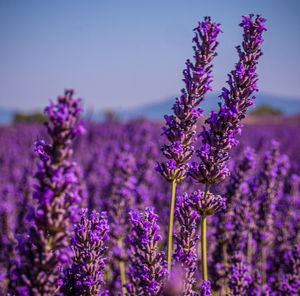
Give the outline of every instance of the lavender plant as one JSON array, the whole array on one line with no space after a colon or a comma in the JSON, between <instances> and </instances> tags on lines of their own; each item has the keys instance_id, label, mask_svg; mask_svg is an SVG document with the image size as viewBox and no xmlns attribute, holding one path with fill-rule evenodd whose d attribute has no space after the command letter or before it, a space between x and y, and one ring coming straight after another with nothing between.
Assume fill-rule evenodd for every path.
<instances>
[{"instance_id":1,"label":"lavender plant","mask_svg":"<svg viewBox=\"0 0 300 296\"><path fill-rule=\"evenodd\" d=\"M231 264L229 268L229 274L228 281L230 289L230 295L233 296L248 295L249 293L250 285L252 281L251 274L250 274L247 266L243 261L241 254L237 253L235 253L231 258Z\"/></svg>"},{"instance_id":2,"label":"lavender plant","mask_svg":"<svg viewBox=\"0 0 300 296\"><path fill-rule=\"evenodd\" d=\"M193 144L196 138L196 124L203 111L198 106L204 98L205 93L212 88L210 85L212 81L211 68L214 66L210 63L217 54L216 49L218 45L216 38L221 31L218 24L212 22L210 17L205 17L203 22L199 22L197 27L194 29L195 33L193 40L195 46L193 47L195 63L194 64L188 59L186 63L186 68L183 72L185 85L185 89L181 91L182 95L177 98L173 106L174 115L169 116L165 114L166 127L163 127L163 133L170 143L163 145L161 150L168 161L159 163L157 169L167 181L171 182L171 196L169 220L168 243L168 249L167 258L169 272L171 269L172 245L173 221L175 201L176 184L185 178L187 173L188 165L194 150Z\"/></svg>"},{"instance_id":3,"label":"lavender plant","mask_svg":"<svg viewBox=\"0 0 300 296\"><path fill-rule=\"evenodd\" d=\"M229 159L229 151L232 147L237 145L236 135L241 134L241 121L245 116L247 110L253 104L254 96L251 96L253 92L258 90L256 85L257 79L256 68L259 58L262 54L260 47L263 41L262 34L266 29L264 25L265 20L258 15L255 19L251 16L244 16L240 25L244 30L242 47L238 46L239 62L235 65L235 69L228 75L229 79L228 81L229 89L224 88L221 97L224 101L224 104L219 103L219 112L211 112L210 116L205 122L209 128L204 127L200 135L202 142L201 148L197 151L197 155L200 159L200 163L194 162L191 167L189 174L197 181L205 184L205 191L202 198L206 200L209 194L209 188L210 184L218 183L224 180L229 174L227 163ZM201 218L202 270L203 281L208 279L206 259L206 216L204 213Z\"/></svg>"},{"instance_id":4,"label":"lavender plant","mask_svg":"<svg viewBox=\"0 0 300 296\"><path fill-rule=\"evenodd\" d=\"M109 264L113 277L113 279L110 284L110 289L113 293L121 288L123 295L126 295L126 248L124 245L124 241L127 235L129 226L128 223L129 213L134 203L135 197L135 191L136 179L133 175L133 172L136 168L135 158L128 151L125 146L115 157L114 163L112 170L111 179L105 191L106 200L104 206L107 211L109 220L111 227L111 252L112 252Z\"/></svg>"},{"instance_id":5,"label":"lavender plant","mask_svg":"<svg viewBox=\"0 0 300 296\"><path fill-rule=\"evenodd\" d=\"M109 227L105 211L100 214L94 210L89 216L86 209L84 209L80 216L80 222L75 227L74 231L75 233L72 239L72 248L75 255L73 259L72 267L67 270L63 285L61 291L64 295L85 296L102 295L103 291L100 290L104 284L104 280L103 276L104 272L106 258L105 257L106 249L105 242L108 238Z\"/></svg>"},{"instance_id":6,"label":"lavender plant","mask_svg":"<svg viewBox=\"0 0 300 296\"><path fill-rule=\"evenodd\" d=\"M271 242L273 238L272 235L273 235L272 230L274 221L273 217L272 202L276 197L275 189L277 170L277 162L279 155L278 146L278 142L273 142L273 146L271 150L264 154L263 167L260 173L258 184L258 196L259 204L257 209L254 213L254 217L256 221L254 228L253 235L255 236L256 244L256 251L260 257L260 264L259 268L262 278L262 286L264 287L266 281L266 277L265 266L267 258L267 247Z\"/></svg>"},{"instance_id":7,"label":"lavender plant","mask_svg":"<svg viewBox=\"0 0 300 296\"><path fill-rule=\"evenodd\" d=\"M262 34L266 29L264 25L265 20L258 15L254 20L253 15L248 16L244 16L240 25L244 30L242 47L237 45L237 49L239 56L239 60L231 74L228 75L228 81L229 89L224 88L220 97L224 100L223 104L219 103L219 112L212 111L209 118L205 122L209 127L204 126L200 136L203 144L200 150L197 151L197 155L200 159L200 163L194 162L189 172L192 177L197 181L204 184L212 184L221 182L229 175L229 171L227 167L227 163L229 159L229 151L232 147L237 145L236 135L240 134L242 126L241 121L246 115L248 108L253 105L255 97L251 94L258 89L256 84L257 80L256 69L259 57L263 54L260 48L263 41Z\"/></svg>"},{"instance_id":8,"label":"lavender plant","mask_svg":"<svg viewBox=\"0 0 300 296\"><path fill-rule=\"evenodd\" d=\"M128 238L128 242L130 246L130 254L129 258L130 264L129 270L130 280L127 285L128 295L143 295L148 296L157 295L161 295L166 278L168 274L167 265L164 252L158 250L158 243L161 238L159 234L159 227L157 224L157 219L158 217L154 212L153 208L146 208L145 212L141 214L139 212L135 211L130 212L130 217L131 229Z\"/></svg>"},{"instance_id":9,"label":"lavender plant","mask_svg":"<svg viewBox=\"0 0 300 296\"><path fill-rule=\"evenodd\" d=\"M72 155L73 151L71 147L72 141L76 136L84 131L82 123L78 118L81 111L79 105L80 101L72 99L73 91L68 89L63 96L58 97L58 105L55 105L51 102L50 106L45 109L45 113L49 116L49 120L46 124L49 135L51 139L51 144L47 144L42 140L35 142L35 153L39 156L39 160L37 164L38 170L35 176L37 181L34 194L37 204L32 216L31 226L27 237L19 240L19 255L21 259L14 272L11 278L16 280L16 293L22 295L26 294L35 295L53 295L57 289L57 283L59 272L58 266L68 262L68 239L71 221L75 221L77 217L77 208L81 200L78 169L75 163L69 160Z\"/></svg>"},{"instance_id":10,"label":"lavender plant","mask_svg":"<svg viewBox=\"0 0 300 296\"><path fill-rule=\"evenodd\" d=\"M178 262L182 268L184 272L181 276L184 282L184 286L181 295L185 296L192 295L196 293L193 286L196 282L195 273L197 269L197 244L199 237L197 234L197 228L199 217L196 211L193 210L189 203L188 197L189 196L185 195L178 198L175 211L175 217L177 218L179 226L179 230L175 237L176 250L175 248L174 256L175 262Z\"/></svg>"},{"instance_id":11,"label":"lavender plant","mask_svg":"<svg viewBox=\"0 0 300 296\"><path fill-rule=\"evenodd\" d=\"M249 178L249 174L254 167L254 152L248 147L247 147L241 158L235 163L230 176L228 184L225 189L226 205L226 209L222 211L214 217L213 226L217 227L214 234L217 239L216 245L213 254L213 259L211 263L211 267L218 266L218 268L211 268L211 274L216 279L213 285L215 287L225 289L227 285L225 283L227 278L226 276L228 269L228 256L232 256L237 251L245 248L247 244L248 234L248 226L251 221L249 214L250 210L248 197L250 193L248 184Z\"/></svg>"},{"instance_id":12,"label":"lavender plant","mask_svg":"<svg viewBox=\"0 0 300 296\"><path fill-rule=\"evenodd\" d=\"M294 295L298 295L300 291L300 245L296 245L292 250L286 253L286 256L289 262L288 263L288 267L289 267L285 272L280 274L280 278L278 280L275 284L275 286L276 290L270 294L273 296Z\"/></svg>"},{"instance_id":13,"label":"lavender plant","mask_svg":"<svg viewBox=\"0 0 300 296\"><path fill-rule=\"evenodd\" d=\"M210 281L208 281L202 280L200 287L200 296L212 296L211 289L211 285Z\"/></svg>"},{"instance_id":14,"label":"lavender plant","mask_svg":"<svg viewBox=\"0 0 300 296\"><path fill-rule=\"evenodd\" d=\"M249 210L250 206L248 197L249 195L249 188L246 183L249 179L246 174L250 172L254 167L254 155L252 150L247 149L241 162L238 166L237 171L233 176L230 184L227 188L226 197L227 195L227 204L230 209L229 213L225 213L227 220L231 227L230 235L230 239L222 247L224 248L224 252L228 252L228 256L233 256L237 252L247 246L248 240L251 241L251 237L248 238L248 232L247 232L249 223L254 223L249 215ZM226 266L226 258L224 258L225 268Z\"/></svg>"},{"instance_id":15,"label":"lavender plant","mask_svg":"<svg viewBox=\"0 0 300 296\"><path fill-rule=\"evenodd\" d=\"M290 265L287 261L288 255L292 250L293 246L299 241L299 229L297 226L297 222L299 219L298 211L293 210L297 204L295 202L299 195L296 194L299 187L300 178L294 174L290 175L287 173L290 171L280 168L280 171L287 175L285 178L284 190L280 192L277 204L276 203L274 222L274 240L271 246L277 246L271 248L269 257L267 261L267 273L273 275L284 273L286 272L286 265ZM285 158L282 164L285 168L290 165L290 162ZM278 280L273 276L267 277L273 281Z\"/></svg>"}]
</instances>

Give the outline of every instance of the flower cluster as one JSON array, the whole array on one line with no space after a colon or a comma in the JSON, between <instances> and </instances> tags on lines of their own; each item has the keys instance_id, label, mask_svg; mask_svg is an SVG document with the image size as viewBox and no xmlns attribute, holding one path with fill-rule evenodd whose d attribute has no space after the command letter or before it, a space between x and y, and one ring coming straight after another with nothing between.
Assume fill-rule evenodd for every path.
<instances>
[{"instance_id":1,"label":"flower cluster","mask_svg":"<svg viewBox=\"0 0 300 296\"><path fill-rule=\"evenodd\" d=\"M300 290L300 245L296 245L291 252L286 253L286 257L288 257L289 265L289 269L286 273L282 274L280 279L276 284L279 286L277 287L278 291L277 293L273 293L274 296L280 295L295 295L299 294Z\"/></svg>"},{"instance_id":2,"label":"flower cluster","mask_svg":"<svg viewBox=\"0 0 300 296\"><path fill-rule=\"evenodd\" d=\"M212 296L211 289L211 285L210 281L208 281L202 280L200 287L200 292L199 296Z\"/></svg>"},{"instance_id":3,"label":"flower cluster","mask_svg":"<svg viewBox=\"0 0 300 296\"><path fill-rule=\"evenodd\" d=\"M226 252L231 255L237 250L244 249L247 242L248 229L249 223L253 220L249 218L249 202L248 197L250 193L248 184L249 174L254 167L255 163L254 159L255 155L251 149L248 146L241 158L235 163L232 174L230 176L228 186L227 184L225 192L226 202L226 209L222 211L217 215L215 216L214 223L217 229L215 235L217 239L216 249L221 250L227 250L224 252L214 252L212 266L217 265L219 268L212 269L213 276L220 279L215 285L221 286L223 283L222 281L226 275L226 271L228 267L228 262ZM223 264L220 266L219 262Z\"/></svg>"},{"instance_id":4,"label":"flower cluster","mask_svg":"<svg viewBox=\"0 0 300 296\"><path fill-rule=\"evenodd\" d=\"M79 120L78 117L83 110L81 109L80 104L81 100L79 99L75 100L71 97L74 95L74 90L70 89L65 91L65 96L57 96L58 103L54 104L50 99L50 104L45 110L45 114L48 115L49 119L45 124L47 128L49 136L53 139L53 147L56 151L54 157L56 161L60 161L65 158L69 156L67 151L73 140L76 135L85 133L82 120Z\"/></svg>"},{"instance_id":5,"label":"flower cluster","mask_svg":"<svg viewBox=\"0 0 300 296\"><path fill-rule=\"evenodd\" d=\"M129 230L129 226L128 221L129 217L129 213L134 203L136 192L136 178L133 176L136 169L136 164L135 159L132 155L124 145L115 156L109 181L103 193L105 199L104 204L104 208L107 212L110 225L110 266L115 278L109 284L111 288L116 290L125 285L125 264L127 260L126 257L126 249L124 245L124 241Z\"/></svg>"},{"instance_id":6,"label":"flower cluster","mask_svg":"<svg viewBox=\"0 0 300 296\"><path fill-rule=\"evenodd\" d=\"M260 269L262 278L262 282L265 284L267 280L265 271L266 265L266 255L267 247L273 240L273 234L271 230L274 225L274 207L272 202L276 197L277 192L276 189L277 170L279 154L279 148L277 142L273 142L271 150L265 153L263 161L263 166L260 172L259 177L257 191L256 200L259 204L254 216L257 220L255 224L253 233L257 242L257 247L256 245L257 252L260 257Z\"/></svg>"},{"instance_id":7,"label":"flower cluster","mask_svg":"<svg viewBox=\"0 0 300 296\"><path fill-rule=\"evenodd\" d=\"M243 158L239 164L237 165L237 169L233 175L230 184L227 188L226 196L228 196L229 201L227 204L227 208L230 210L223 216L226 216L227 224L229 229L229 233L227 233L227 246L226 244L227 252L232 256L236 252L244 248L245 248L247 240L247 230L249 223L254 223L250 217L249 212L250 205L247 196L250 194L248 185L246 184L247 180L247 176L246 174L250 172L250 170L254 168L254 156L253 152L249 149L247 149L244 154Z\"/></svg>"},{"instance_id":8,"label":"flower cluster","mask_svg":"<svg viewBox=\"0 0 300 296\"><path fill-rule=\"evenodd\" d=\"M175 236L175 240L176 248L174 253L174 257L176 261L180 263L180 265L183 269L185 274L181 277L185 279L184 291L182 295L186 296L193 294L193 286L196 281L195 277L195 273L197 269L197 244L199 240L199 236L197 234L198 223L200 218L196 211L192 209L189 203L189 199L187 195L178 198L175 211L175 215L178 221L179 227L179 232Z\"/></svg>"},{"instance_id":9,"label":"flower cluster","mask_svg":"<svg viewBox=\"0 0 300 296\"><path fill-rule=\"evenodd\" d=\"M162 292L164 283L168 274L166 261L164 260L165 254L158 249L158 244L161 239L159 232L159 227L157 224L157 219L158 217L154 212L153 208L146 208L145 212L141 214L139 212L135 211L130 212L130 219L131 227L128 238L128 242L130 246L129 268L130 280L127 286L128 294L131 295L146 295L144 296L158 295Z\"/></svg>"},{"instance_id":10,"label":"flower cluster","mask_svg":"<svg viewBox=\"0 0 300 296\"><path fill-rule=\"evenodd\" d=\"M235 253L231 258L231 264L229 268L228 284L230 289L231 295L233 296L248 295L249 288L252 281L251 275L245 263L243 263L242 257L239 253Z\"/></svg>"},{"instance_id":11,"label":"flower cluster","mask_svg":"<svg viewBox=\"0 0 300 296\"><path fill-rule=\"evenodd\" d=\"M258 90L256 83L257 79L256 67L259 58L262 54L260 47L263 41L262 34L266 29L264 25L265 20L259 16L255 18L251 14L250 17L243 16L243 20L240 25L244 31L242 47L238 45L237 49L239 56L239 60L231 74L228 75L228 81L229 89L224 88L221 97L224 101L224 104L219 103L219 112L212 111L209 118L205 122L209 127L204 127L200 135L202 141L202 145L201 149L197 151L197 155L200 159L200 163L195 162L192 164L189 174L196 180L201 183L210 184L221 182L225 177L229 175L229 170L226 165L229 159L229 151L232 147L237 145L236 135L240 134L242 126L241 121L244 117L249 107L253 105L254 96L251 96L253 92Z\"/></svg>"},{"instance_id":12,"label":"flower cluster","mask_svg":"<svg viewBox=\"0 0 300 296\"><path fill-rule=\"evenodd\" d=\"M77 214L78 206L81 201L80 173L75 163L68 160L72 155L73 151L71 147L72 141L76 135L84 131L79 116L81 110L79 106L80 101L72 99L73 91L68 89L63 96L58 97L58 105L52 104L44 110L49 116L49 120L46 124L51 141L49 145L42 140L36 142L34 151L40 159L37 163L38 170L35 176L37 181L33 195L37 202L37 208L33 211L31 224L28 240L20 245L21 259L14 272L17 289L22 289L34 294L39 293L43 295L52 295L56 289L59 271L58 266L68 263L68 239L71 221L76 221L78 217Z\"/></svg>"},{"instance_id":13,"label":"flower cluster","mask_svg":"<svg viewBox=\"0 0 300 296\"><path fill-rule=\"evenodd\" d=\"M193 39L195 45L193 46L195 63L194 64L188 59L186 63L186 68L183 72L185 85L185 89L182 89L182 93L173 106L174 115L165 115L166 125L163 129L163 133L171 144L165 144L162 148L162 152L168 161L158 164L157 170L170 182L178 182L184 179L186 176L188 166L187 163L190 159L194 150L193 144L196 138L196 124L203 111L198 106L204 98L205 93L212 88L210 85L212 81L211 69L213 66L211 63L215 56L217 55L216 50L218 43L216 40L218 35L221 31L218 24L212 22L210 17L205 17L203 22L199 22L198 27L194 28L195 36Z\"/></svg>"},{"instance_id":14,"label":"flower cluster","mask_svg":"<svg viewBox=\"0 0 300 296\"><path fill-rule=\"evenodd\" d=\"M253 151L250 147L247 147L244 153L242 158L237 165L237 167L233 174L232 173L231 177L229 181L229 185L226 188L226 203L229 207L229 209L240 199L244 196L243 195L247 193L247 186L246 188L245 183L247 180L247 174L250 170L254 168L254 159L255 155Z\"/></svg>"},{"instance_id":15,"label":"flower cluster","mask_svg":"<svg viewBox=\"0 0 300 296\"><path fill-rule=\"evenodd\" d=\"M197 190L192 193L189 197L188 201L191 207L198 213L202 216L208 216L213 214L226 207L226 199L221 197L220 195L215 195L209 192L208 192L205 197L205 193L200 190Z\"/></svg>"},{"instance_id":16,"label":"flower cluster","mask_svg":"<svg viewBox=\"0 0 300 296\"><path fill-rule=\"evenodd\" d=\"M76 225L74 230L75 234L72 240L72 248L75 254L72 266L67 272L64 285L62 286L61 291L64 295L76 295L81 296L100 295L100 291L104 284L103 276L104 272L106 258L106 249L105 242L108 238L109 227L105 211L100 214L94 210L89 216L86 209L81 212L80 222Z\"/></svg>"}]
</instances>

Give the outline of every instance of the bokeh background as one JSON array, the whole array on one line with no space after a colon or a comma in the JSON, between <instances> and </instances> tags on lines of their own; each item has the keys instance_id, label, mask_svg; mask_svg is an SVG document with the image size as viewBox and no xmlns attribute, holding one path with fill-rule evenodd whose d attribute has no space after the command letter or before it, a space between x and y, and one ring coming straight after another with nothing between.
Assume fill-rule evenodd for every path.
<instances>
[{"instance_id":1,"label":"bokeh background","mask_svg":"<svg viewBox=\"0 0 300 296\"><path fill-rule=\"evenodd\" d=\"M209 111L217 106L218 96L227 79L227 73L232 70L237 58L235 47L242 41L242 30L238 25L243 14L258 13L267 19L268 31L264 34L263 55L259 65L259 84L260 91L255 104L266 113L280 113L294 115L300 112L300 61L299 57L300 47L300 1L294 0L283 1L279 0L249 1L227 0L204 1L200 0L164 0L144 1L136 0L118 1L90 0L86 1L70 0L39 1L33 0L20 1L0 0L0 82L0 123L10 123L14 118L15 112L24 113L41 112L50 97L54 99L66 88L75 88L77 96L83 98L86 113L94 119L102 119L104 112L112 112L122 118L141 116L158 119L170 111L174 98L179 94L182 87L182 72L186 58L192 58L192 47L193 29L204 16L209 15L216 21L221 23L223 32L218 50L219 55L215 60L213 91L204 102L203 108Z\"/></svg>"}]
</instances>

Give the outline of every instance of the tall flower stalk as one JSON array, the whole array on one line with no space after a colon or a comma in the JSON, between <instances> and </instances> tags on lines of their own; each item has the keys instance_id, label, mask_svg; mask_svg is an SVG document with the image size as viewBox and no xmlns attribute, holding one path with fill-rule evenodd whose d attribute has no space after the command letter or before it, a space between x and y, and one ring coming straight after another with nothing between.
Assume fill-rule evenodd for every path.
<instances>
[{"instance_id":1,"label":"tall flower stalk","mask_svg":"<svg viewBox=\"0 0 300 296\"><path fill-rule=\"evenodd\" d=\"M13 273L17 281L17 285L16 290L20 295L21 291L30 295L54 295L57 288L57 283L59 272L58 266L68 263L69 257L68 241L71 222L78 220L77 213L78 206L81 200L81 192L79 184L79 172L75 163L70 161L73 151L71 147L72 141L76 136L84 131L82 124L78 117L81 111L79 105L80 101L72 99L73 91L68 89L63 96L58 97L58 103L55 105L51 102L50 106L45 109L45 113L49 116L49 120L46 124L51 141L48 145L42 140L35 143L35 153L39 156L39 160L37 164L38 168L36 175L37 184L35 188L34 197L37 201L37 207L32 215L32 222L28 237L19 238L19 253L21 260Z\"/></svg>"},{"instance_id":2,"label":"tall flower stalk","mask_svg":"<svg viewBox=\"0 0 300 296\"><path fill-rule=\"evenodd\" d=\"M267 29L264 27L265 20L258 15L255 19L251 14L250 16L243 16L241 26L244 30L242 46L237 46L237 50L239 55L239 60L234 69L228 76L228 82L229 89L224 88L221 97L224 102L219 104L219 112L211 112L210 116L205 122L209 127L204 126L200 136L202 143L202 147L197 151L197 155L200 159L200 163L194 162L191 167L189 174L198 182L205 184L205 189L204 198L205 200L209 192L209 185L221 182L230 174L227 165L229 158L229 150L238 144L236 136L240 134L242 126L241 121L246 115L248 108L253 105L253 100L256 98L251 94L258 89L256 85L257 79L256 69L259 57L263 54L259 46L263 43L262 32ZM202 236L201 234L202 248L202 274L203 280L207 280L206 252L206 216L203 214L201 222Z\"/></svg>"},{"instance_id":3,"label":"tall flower stalk","mask_svg":"<svg viewBox=\"0 0 300 296\"><path fill-rule=\"evenodd\" d=\"M268 252L268 247L272 242L274 238L272 229L274 228L274 211L272 203L276 200L278 192L276 188L278 169L278 157L279 159L278 143L273 141L273 146L270 151L265 154L263 161L263 166L259 176L258 198L259 204L257 207L255 216L256 222L254 233L257 245L256 249L256 253L260 256L259 265L259 269L261 274L262 282L262 289L265 290L266 278L266 264Z\"/></svg>"},{"instance_id":4,"label":"tall flower stalk","mask_svg":"<svg viewBox=\"0 0 300 296\"><path fill-rule=\"evenodd\" d=\"M113 292L119 290L121 284L122 295L126 295L126 246L124 245L124 241L129 230L128 220L129 218L129 212L133 206L136 194L135 195L136 185L136 179L133 175L136 169L136 165L135 158L126 149L126 147L120 147L121 151L115 156L114 164L113 164L110 182L107 186L105 194L105 201L104 206L107 211L110 227L110 238L111 259L109 263L112 274L114 280L110 284L109 289Z\"/></svg>"},{"instance_id":5,"label":"tall flower stalk","mask_svg":"<svg viewBox=\"0 0 300 296\"><path fill-rule=\"evenodd\" d=\"M244 248L247 240L247 231L249 224L250 217L249 212L249 201L248 197L250 193L247 183L249 174L255 163L253 151L248 147L247 147L241 159L235 163L232 173L229 179L229 183L226 187L225 193L226 203L226 209L218 214L214 219L214 224L217 228L215 234L217 242L213 256L213 261L209 264L213 266L223 261L222 265L218 268L212 270L211 275L219 280L213 284L216 286L224 285L221 287L225 290L227 286L227 280L226 276L228 269L228 257L232 255L236 251Z\"/></svg>"},{"instance_id":6,"label":"tall flower stalk","mask_svg":"<svg viewBox=\"0 0 300 296\"><path fill-rule=\"evenodd\" d=\"M199 216L192 208L189 204L188 196L186 194L183 196L178 198L176 205L175 215L179 223L179 230L175 236L176 248L174 254L174 259L179 263L183 270L184 274L184 284L182 296L186 296L193 295L194 291L193 286L196 282L195 275L197 268L197 244L199 240L199 236L197 234L197 228Z\"/></svg>"},{"instance_id":7,"label":"tall flower stalk","mask_svg":"<svg viewBox=\"0 0 300 296\"><path fill-rule=\"evenodd\" d=\"M249 295L249 291L252 280L251 275L247 266L243 261L243 259L242 255L238 253L233 253L235 254L231 256L231 265L230 263L229 271L228 282L230 290L230 295L232 296Z\"/></svg>"},{"instance_id":8,"label":"tall flower stalk","mask_svg":"<svg viewBox=\"0 0 300 296\"><path fill-rule=\"evenodd\" d=\"M62 295L85 296L100 295L101 289L104 283L104 279L103 278L106 258L105 257L106 249L105 242L108 238L109 227L105 211L100 214L95 211L88 215L87 209L84 209L80 216L80 222L75 227L74 231L75 233L72 239L72 248L74 252L74 255L72 267L66 271L66 276L64 280L64 284L61 289Z\"/></svg>"},{"instance_id":9,"label":"tall flower stalk","mask_svg":"<svg viewBox=\"0 0 300 296\"><path fill-rule=\"evenodd\" d=\"M196 124L203 111L197 106L203 101L206 91L211 90L212 74L211 76L212 61L217 54L216 49L218 45L216 38L221 31L218 24L213 23L209 17L205 17L203 22L199 22L198 27L194 28L195 36L193 39L194 47L194 56L195 62L193 63L188 59L186 63L186 68L183 72L185 88L181 90L181 96L177 98L173 108L174 114L170 116L165 115L166 125L163 129L163 133L170 143L164 145L161 149L164 155L168 160L159 164L157 169L171 185L171 197L169 219L168 242L168 247L167 258L169 272L171 268L173 226L173 224L176 188L176 184L187 177L188 163L194 151L193 143L196 139Z\"/></svg>"},{"instance_id":10,"label":"tall flower stalk","mask_svg":"<svg viewBox=\"0 0 300 296\"><path fill-rule=\"evenodd\" d=\"M163 290L163 286L166 280L168 272L164 253L158 249L158 244L161 238L159 234L159 227L157 224L157 219L158 217L154 212L153 208L146 208L144 213L140 213L136 211L131 211L129 220L131 225L130 233L128 237L128 241L130 248L129 253L130 269L130 279L127 287L128 293L125 295L142 296L162 295L161 294Z\"/></svg>"},{"instance_id":11,"label":"tall flower stalk","mask_svg":"<svg viewBox=\"0 0 300 296\"><path fill-rule=\"evenodd\" d=\"M188 201L190 205L201 217L201 246L202 268L202 277L204 281L208 280L207 264L206 255L206 220L207 216L214 214L220 210L225 208L226 199L221 197L220 195L215 195L208 192L208 187L207 185L204 193L198 190L194 192L189 196Z\"/></svg>"}]
</instances>

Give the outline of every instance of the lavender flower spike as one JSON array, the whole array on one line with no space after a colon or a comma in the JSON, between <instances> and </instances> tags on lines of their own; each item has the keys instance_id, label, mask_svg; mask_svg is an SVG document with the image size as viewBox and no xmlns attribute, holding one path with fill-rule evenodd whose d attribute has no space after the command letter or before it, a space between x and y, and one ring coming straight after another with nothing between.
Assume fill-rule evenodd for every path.
<instances>
[{"instance_id":1,"label":"lavender flower spike","mask_svg":"<svg viewBox=\"0 0 300 296\"><path fill-rule=\"evenodd\" d=\"M128 295L136 295L134 296L142 295L146 296L159 295L163 290L163 285L168 274L167 268L167 264L165 260L165 254L158 249L158 244L161 238L159 234L159 227L157 224L157 220L158 216L154 213L153 208L146 208L145 212L141 214L136 211L131 211L130 214L131 231L128 237L128 241L130 246L130 254L129 258L130 262L129 272L131 281L127 285L127 291Z\"/></svg>"},{"instance_id":2,"label":"lavender flower spike","mask_svg":"<svg viewBox=\"0 0 300 296\"><path fill-rule=\"evenodd\" d=\"M242 257L239 253L235 253L231 258L232 263L229 269L228 283L230 288L231 296L249 295L249 291L250 285L252 282L251 274L248 271L248 267L242 261Z\"/></svg>"},{"instance_id":3,"label":"lavender flower spike","mask_svg":"<svg viewBox=\"0 0 300 296\"><path fill-rule=\"evenodd\" d=\"M266 29L264 25L266 20L262 18L258 15L255 20L251 14L249 17L243 16L241 26L244 31L242 47L238 45L237 49L239 56L239 60L231 74L228 75L228 81L229 89L224 88L221 97L224 101L224 104L219 103L219 112L211 112L210 116L205 122L209 128L204 127L200 135L203 143L202 148L196 152L201 161L200 163L193 163L189 173L196 180L201 183L208 184L218 183L225 179L229 174L227 163L229 159L229 150L239 142L234 138L241 133L242 124L240 122L244 117L249 107L253 105L253 100L256 98L251 94L258 89L256 84L257 80L256 69L259 57L263 54L259 46L263 43L262 34Z\"/></svg>"},{"instance_id":4,"label":"lavender flower spike","mask_svg":"<svg viewBox=\"0 0 300 296\"><path fill-rule=\"evenodd\" d=\"M216 38L221 31L218 24L213 23L210 17L205 17L204 22L199 22L198 27L194 29L196 34L193 40L195 46L193 47L194 51L195 64L193 64L187 59L186 68L183 72L184 76L185 88L181 91L182 95L177 98L173 107L174 115L169 116L165 114L166 123L166 127L163 127L163 133L167 138L170 144L165 144L161 150L168 161L158 164L157 171L161 173L163 177L172 184L169 219L168 248L167 255L168 269L171 270L172 247L172 239L175 199L176 185L187 176L188 163L191 158L194 151L193 144L196 138L196 124L203 111L198 106L203 99L204 94L211 89L210 85L212 81L211 78L212 59L217 55L215 51L218 44Z\"/></svg>"},{"instance_id":5,"label":"lavender flower spike","mask_svg":"<svg viewBox=\"0 0 300 296\"><path fill-rule=\"evenodd\" d=\"M194 64L188 59L186 63L186 68L183 72L185 85L185 89L181 90L182 95L177 98L173 106L174 115L165 115L166 127L163 127L163 133L171 144L165 145L161 149L165 157L169 160L158 165L157 170L170 182L178 182L186 177L187 167L187 163L190 159L193 153L193 144L196 138L196 124L203 111L198 106L204 98L204 94L209 90L212 90L210 85L212 81L211 69L213 66L211 62L217 54L215 51L218 45L216 38L221 31L218 24L212 22L210 17L205 17L203 22L199 22L198 27L194 28L195 34L193 41L195 45L193 46L195 63Z\"/></svg>"},{"instance_id":6,"label":"lavender flower spike","mask_svg":"<svg viewBox=\"0 0 300 296\"><path fill-rule=\"evenodd\" d=\"M49 116L49 120L46 124L51 141L48 145L43 141L39 141L35 143L35 153L39 156L38 169L36 175L37 183L33 197L37 200L37 207L34 212L32 219L32 227L30 228L29 235L19 246L20 263L16 268L13 274L17 274L16 290L22 289L27 290L30 295L54 295L59 273L58 267L69 262L68 253L68 238L71 225L70 221L77 221L77 211L81 198L82 193L79 184L80 176L78 168L75 163L68 160L72 155L73 151L71 147L72 141L76 135L84 131L82 123L78 117L81 110L79 106L79 100L73 100L73 90L67 90L64 96L58 97L58 104L54 105L52 102L45 111Z\"/></svg>"},{"instance_id":7,"label":"lavender flower spike","mask_svg":"<svg viewBox=\"0 0 300 296\"><path fill-rule=\"evenodd\" d=\"M109 222L111 228L110 251L111 252L109 262L110 269L113 275L113 279L109 284L109 291L116 291L122 288L122 294L126 296L126 267L127 259L125 254L126 246L124 246L124 240L129 230L128 220L129 218L129 211L132 207L134 203L134 198L136 195L136 184L137 180L134 176L136 169L136 161L132 154L128 152L128 147L124 146L120 146L121 151L116 154L114 158L114 162L111 171L110 181L105 189L104 194L105 198L104 207L107 211Z\"/></svg>"},{"instance_id":8,"label":"lavender flower spike","mask_svg":"<svg viewBox=\"0 0 300 296\"><path fill-rule=\"evenodd\" d=\"M199 296L213 296L211 292L211 285L210 281L202 280L200 287L200 292Z\"/></svg>"},{"instance_id":9,"label":"lavender flower spike","mask_svg":"<svg viewBox=\"0 0 300 296\"><path fill-rule=\"evenodd\" d=\"M200 136L202 139L202 145L201 149L197 151L197 155L200 159L200 163L194 162L189 170L189 174L198 182L205 184L205 191L203 199L206 200L210 184L221 182L229 175L229 170L226 165L229 159L229 150L239 142L235 138L237 134L240 134L242 125L239 123L245 116L247 110L253 103L254 97L251 97L252 93L258 90L256 84L257 80L256 67L259 58L262 54L260 47L262 40L262 32L266 29L264 25L265 20L258 15L254 21L253 15L248 16L242 16L243 20L240 25L244 30L244 40L242 44L243 51L239 45L237 49L239 56L239 61L235 66L235 70L229 74L229 90L223 87L223 92L221 96L224 100L224 104L219 103L219 112L211 112L210 116L205 122L208 126L208 128L204 126ZM206 247L206 214L201 217L202 271L203 280L207 280Z\"/></svg>"},{"instance_id":10,"label":"lavender flower spike","mask_svg":"<svg viewBox=\"0 0 300 296\"><path fill-rule=\"evenodd\" d=\"M211 193L207 192L206 197L204 192L201 192L201 190L197 190L191 194L188 200L190 206L197 212L202 216L208 216L213 214L222 209L225 209L226 205L226 199L221 197L220 195L215 195Z\"/></svg>"},{"instance_id":11,"label":"lavender flower spike","mask_svg":"<svg viewBox=\"0 0 300 296\"><path fill-rule=\"evenodd\" d=\"M197 234L197 223L200 218L196 211L193 210L189 204L188 197L185 193L185 196L179 197L176 205L175 216L177 217L180 227L180 231L176 234L175 238L176 244L176 248L174 252L174 258L180 265L183 269L184 275L183 274L184 282L184 292L180 295L186 296L193 295L194 291L193 286L196 281L195 277L195 273L197 269L197 249L196 247L199 240L199 236Z\"/></svg>"},{"instance_id":12,"label":"lavender flower spike","mask_svg":"<svg viewBox=\"0 0 300 296\"><path fill-rule=\"evenodd\" d=\"M99 214L94 210L89 216L87 213L87 209L83 209L81 215L80 222L75 227L75 234L72 240L72 248L75 255L72 267L67 272L64 285L62 287L61 292L65 295L84 295L88 296L93 295L100 295L101 288L104 283L103 277L106 260L104 256L107 248L104 244L108 237L109 228L107 220L107 216L105 212Z\"/></svg>"},{"instance_id":13,"label":"lavender flower spike","mask_svg":"<svg viewBox=\"0 0 300 296\"><path fill-rule=\"evenodd\" d=\"M288 271L281 274L281 280L275 284L279 285L278 286L276 290L279 291L273 296L294 295L299 295L300 289L300 244L294 246L293 250L289 252L286 254L289 259L289 269Z\"/></svg>"}]
</instances>

